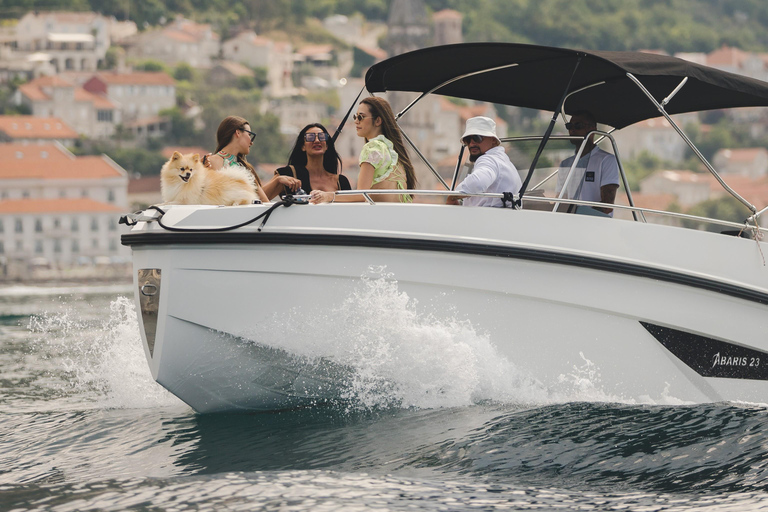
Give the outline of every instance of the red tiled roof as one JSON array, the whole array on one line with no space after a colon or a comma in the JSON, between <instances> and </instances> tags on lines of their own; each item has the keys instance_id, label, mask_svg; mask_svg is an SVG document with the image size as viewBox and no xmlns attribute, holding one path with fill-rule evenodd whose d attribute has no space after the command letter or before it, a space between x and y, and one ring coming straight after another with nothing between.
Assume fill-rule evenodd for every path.
<instances>
[{"instance_id":1,"label":"red tiled roof","mask_svg":"<svg viewBox=\"0 0 768 512\"><path fill-rule=\"evenodd\" d=\"M4 161L0 168L0 179L49 179L53 180L66 179L97 179L123 177L122 173L111 164L110 160L103 156L83 156L72 159L51 158L50 160L40 158L32 159L10 159Z\"/></svg>"},{"instance_id":2,"label":"red tiled roof","mask_svg":"<svg viewBox=\"0 0 768 512\"><path fill-rule=\"evenodd\" d=\"M103 110L112 110L117 108L107 97L101 95L92 93L81 88L76 88L74 96L76 101L89 102L93 103L95 108Z\"/></svg>"},{"instance_id":3,"label":"red tiled roof","mask_svg":"<svg viewBox=\"0 0 768 512\"><path fill-rule=\"evenodd\" d=\"M151 192L161 192L160 175L155 176L143 176L139 178L129 180L128 185L128 194L137 194Z\"/></svg>"},{"instance_id":4,"label":"red tiled roof","mask_svg":"<svg viewBox=\"0 0 768 512\"><path fill-rule=\"evenodd\" d=\"M303 47L295 52L301 55L310 56L328 54L332 52L334 48L333 46L328 44L329 45L308 45Z\"/></svg>"},{"instance_id":5,"label":"red tiled roof","mask_svg":"<svg viewBox=\"0 0 768 512\"><path fill-rule=\"evenodd\" d=\"M724 149L717 152L717 156L721 155L730 161L735 162L753 162L760 154L764 154L768 152L765 148L734 148L732 149Z\"/></svg>"},{"instance_id":6,"label":"red tiled roof","mask_svg":"<svg viewBox=\"0 0 768 512\"><path fill-rule=\"evenodd\" d=\"M743 51L739 49L723 45L721 48L712 52L707 55L707 65L715 67L720 66L724 66L739 67L743 61L749 57L749 53Z\"/></svg>"},{"instance_id":7,"label":"red tiled roof","mask_svg":"<svg viewBox=\"0 0 768 512\"><path fill-rule=\"evenodd\" d=\"M73 161L76 157L62 146L51 144L34 145L14 143L8 143L4 144L0 144L0 162L3 162L2 168L16 161L22 162L26 165L36 165L42 163ZM3 172L0 168L0 176Z\"/></svg>"},{"instance_id":8,"label":"red tiled roof","mask_svg":"<svg viewBox=\"0 0 768 512\"><path fill-rule=\"evenodd\" d=\"M0 213L9 214L38 213L63 213L92 212L109 212L122 213L125 209L110 204L99 202L89 198L79 198L77 199L33 199L5 200L0 203Z\"/></svg>"},{"instance_id":9,"label":"red tiled roof","mask_svg":"<svg viewBox=\"0 0 768 512\"><path fill-rule=\"evenodd\" d=\"M0 115L0 132L4 132L7 136L13 139L27 139L31 138L42 139L73 139L77 138L77 133L59 118L48 118L29 116L10 116Z\"/></svg>"},{"instance_id":10,"label":"red tiled roof","mask_svg":"<svg viewBox=\"0 0 768 512\"><path fill-rule=\"evenodd\" d=\"M195 35L188 33L176 30L169 29L164 31L164 35L169 38L179 42L190 43L196 43L199 39Z\"/></svg>"},{"instance_id":11,"label":"red tiled roof","mask_svg":"<svg viewBox=\"0 0 768 512\"><path fill-rule=\"evenodd\" d=\"M171 76L164 72L134 72L132 73L101 73L96 75L96 78L109 85L175 85L175 81Z\"/></svg>"}]
</instances>

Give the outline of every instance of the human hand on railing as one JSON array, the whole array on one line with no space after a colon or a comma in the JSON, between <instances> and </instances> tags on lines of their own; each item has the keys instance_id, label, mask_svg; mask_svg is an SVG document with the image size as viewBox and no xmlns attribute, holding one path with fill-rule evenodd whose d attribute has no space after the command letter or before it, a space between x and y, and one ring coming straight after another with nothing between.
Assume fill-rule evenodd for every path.
<instances>
[{"instance_id":1,"label":"human hand on railing","mask_svg":"<svg viewBox=\"0 0 768 512\"><path fill-rule=\"evenodd\" d=\"M310 204L330 203L334 202L335 196L335 192L327 192L320 190L311 190L310 197Z\"/></svg>"},{"instance_id":2,"label":"human hand on railing","mask_svg":"<svg viewBox=\"0 0 768 512\"><path fill-rule=\"evenodd\" d=\"M447 197L446 202L447 205L462 205L462 201L465 196L453 196L453 195Z\"/></svg>"},{"instance_id":3,"label":"human hand on railing","mask_svg":"<svg viewBox=\"0 0 768 512\"><path fill-rule=\"evenodd\" d=\"M295 192L301 188L301 182L299 179L287 176L281 175L276 175L275 178L279 184L289 189L293 192Z\"/></svg>"}]
</instances>

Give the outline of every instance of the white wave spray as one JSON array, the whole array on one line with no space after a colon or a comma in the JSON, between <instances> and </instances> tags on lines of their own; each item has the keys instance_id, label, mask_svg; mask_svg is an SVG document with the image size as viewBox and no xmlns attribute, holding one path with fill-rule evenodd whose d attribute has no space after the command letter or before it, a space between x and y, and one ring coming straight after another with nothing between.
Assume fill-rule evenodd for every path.
<instances>
[{"instance_id":1,"label":"white wave spray","mask_svg":"<svg viewBox=\"0 0 768 512\"><path fill-rule=\"evenodd\" d=\"M295 308L288 322L283 315L266 329L266 339L282 348L306 357L327 358L352 369L352 376L347 383L347 397L351 402L367 408L380 407L405 407L432 408L465 406L488 400L517 403L540 403L547 400L547 392L541 385L500 354L487 335L476 331L468 320L444 319L419 311L417 302L399 289L398 282L382 267L369 269L341 305L328 312Z\"/></svg>"},{"instance_id":2,"label":"white wave spray","mask_svg":"<svg viewBox=\"0 0 768 512\"><path fill-rule=\"evenodd\" d=\"M69 307L64 307L62 311L37 315L30 318L28 329L37 335L36 347L39 356L49 360L50 365L48 386L57 390L79 406L85 401L99 408L147 408L180 404L179 400L166 391L152 379L143 351L134 304L129 298L119 297L111 302L106 320L103 311L96 311L99 320L88 319L88 313Z\"/></svg>"}]
</instances>

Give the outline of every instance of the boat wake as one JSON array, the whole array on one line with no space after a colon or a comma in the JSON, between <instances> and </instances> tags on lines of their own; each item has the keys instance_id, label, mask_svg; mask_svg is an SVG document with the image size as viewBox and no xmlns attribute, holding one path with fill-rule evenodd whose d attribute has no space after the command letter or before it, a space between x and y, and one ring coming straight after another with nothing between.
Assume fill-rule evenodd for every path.
<instances>
[{"instance_id":1,"label":"boat wake","mask_svg":"<svg viewBox=\"0 0 768 512\"><path fill-rule=\"evenodd\" d=\"M556 387L546 387L512 361L500 354L488 335L475 329L469 320L463 319L455 312L428 311L401 289L396 278L383 267L372 267L353 287L348 297L336 307L294 308L287 317L283 314L258 327L258 332L244 333L243 338L260 339L265 344L296 355L304 360L311 359L324 362L329 359L349 370L344 382L342 396L346 404L367 409L396 407L425 409L466 406L486 402L534 405L583 401L636 403L631 400L609 394L601 390L599 371L586 357L582 366L574 366L573 372L561 376Z\"/></svg>"}]
</instances>

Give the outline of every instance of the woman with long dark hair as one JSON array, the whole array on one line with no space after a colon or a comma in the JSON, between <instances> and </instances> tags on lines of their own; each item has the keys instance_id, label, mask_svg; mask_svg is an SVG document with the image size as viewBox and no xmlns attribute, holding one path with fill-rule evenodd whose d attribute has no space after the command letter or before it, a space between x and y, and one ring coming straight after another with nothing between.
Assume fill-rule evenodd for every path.
<instances>
[{"instance_id":1,"label":"woman with long dark hair","mask_svg":"<svg viewBox=\"0 0 768 512\"><path fill-rule=\"evenodd\" d=\"M306 126L300 131L288 159L288 165L275 170L275 177L263 187L268 197L272 198L281 192L290 193L296 193L299 188L307 192L314 190L333 192L340 190L350 190L351 186L347 178L341 174L341 159L337 153L333 141L326 128L321 123L314 123Z\"/></svg>"},{"instance_id":2,"label":"woman with long dark hair","mask_svg":"<svg viewBox=\"0 0 768 512\"><path fill-rule=\"evenodd\" d=\"M365 139L366 143L363 147L359 158L360 170L357 183L357 189L390 189L407 190L414 189L416 185L415 172L405 147L391 107L386 100L376 97L367 97L360 102L357 113L353 117L355 124L357 135ZM341 202L360 202L366 200L361 196L336 196L334 192L328 192L321 190L312 190L310 202L317 203L340 201ZM400 195L371 195L375 201L389 201L412 202L412 197L409 193Z\"/></svg>"}]
</instances>

